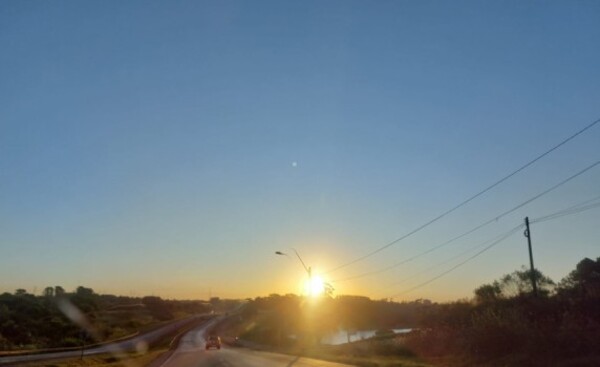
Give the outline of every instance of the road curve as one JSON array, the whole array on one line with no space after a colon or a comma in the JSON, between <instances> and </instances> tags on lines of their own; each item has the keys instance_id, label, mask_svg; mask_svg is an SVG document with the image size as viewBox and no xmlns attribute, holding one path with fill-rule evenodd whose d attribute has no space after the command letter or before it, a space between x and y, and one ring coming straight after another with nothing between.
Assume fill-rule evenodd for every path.
<instances>
[{"instance_id":1,"label":"road curve","mask_svg":"<svg viewBox=\"0 0 600 367\"><path fill-rule=\"evenodd\" d=\"M348 367L348 365L282 354L250 350L245 348L234 348L223 345L220 350L205 350L205 334L207 329L211 326L212 322L209 322L185 334L181 339L177 348L169 358L160 365L160 367L278 367Z\"/></svg>"}]
</instances>

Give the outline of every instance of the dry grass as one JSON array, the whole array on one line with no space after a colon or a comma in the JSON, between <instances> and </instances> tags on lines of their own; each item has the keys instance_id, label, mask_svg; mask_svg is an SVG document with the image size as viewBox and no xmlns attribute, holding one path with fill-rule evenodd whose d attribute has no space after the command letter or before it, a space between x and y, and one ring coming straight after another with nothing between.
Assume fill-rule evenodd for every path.
<instances>
[{"instance_id":1,"label":"dry grass","mask_svg":"<svg viewBox=\"0 0 600 367\"><path fill-rule=\"evenodd\" d=\"M144 354L134 353L129 353L125 354L125 358L120 359L110 354L104 354L93 356L87 356L82 359L78 358L73 358L61 360L57 360L34 362L23 364L21 366L32 367L78 367L82 366L115 367L122 367L145 366L147 365L163 353L167 351L167 349L157 349Z\"/></svg>"}]
</instances>

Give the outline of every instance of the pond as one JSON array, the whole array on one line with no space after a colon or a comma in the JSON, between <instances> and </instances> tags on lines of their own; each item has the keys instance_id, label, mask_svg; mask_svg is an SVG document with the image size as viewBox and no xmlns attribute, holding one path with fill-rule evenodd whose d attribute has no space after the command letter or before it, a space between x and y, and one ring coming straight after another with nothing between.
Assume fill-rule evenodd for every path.
<instances>
[{"instance_id":1,"label":"pond","mask_svg":"<svg viewBox=\"0 0 600 367\"><path fill-rule=\"evenodd\" d=\"M340 330L321 339L321 343L331 345L338 345L346 343L351 342L368 339L374 336L377 330L364 330L349 332L344 330ZM404 334L409 332L413 329L407 328L401 329L391 329L397 334Z\"/></svg>"}]
</instances>

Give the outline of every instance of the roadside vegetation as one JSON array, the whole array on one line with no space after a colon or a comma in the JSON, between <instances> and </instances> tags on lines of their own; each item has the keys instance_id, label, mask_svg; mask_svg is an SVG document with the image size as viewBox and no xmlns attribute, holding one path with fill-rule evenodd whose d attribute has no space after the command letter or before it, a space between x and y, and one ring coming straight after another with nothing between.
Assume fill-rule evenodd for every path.
<instances>
[{"instance_id":1,"label":"roadside vegetation","mask_svg":"<svg viewBox=\"0 0 600 367\"><path fill-rule=\"evenodd\" d=\"M424 300L418 300L413 302L397 303L384 300L374 301L362 296L345 296L312 298L299 296L291 294L285 295L274 294L267 297L259 297L250 301L244 306L239 314L228 320L224 329L228 336L236 336L248 341L271 346L297 346L302 347L316 345L325 337L340 330L353 331L375 329L383 331L399 327L405 328L418 326L419 316L431 302Z\"/></svg>"},{"instance_id":2,"label":"roadside vegetation","mask_svg":"<svg viewBox=\"0 0 600 367\"><path fill-rule=\"evenodd\" d=\"M34 367L59 367L82 366L115 367L140 366L160 366L170 356L170 352L174 351L178 344L181 337L186 333L212 317L211 315L205 315L204 317L198 318L190 323L187 323L166 334L161 338L148 345L148 349L132 351L125 351L117 353L107 353L66 358L62 359L54 359L20 363L21 366Z\"/></svg>"},{"instance_id":3,"label":"roadside vegetation","mask_svg":"<svg viewBox=\"0 0 600 367\"><path fill-rule=\"evenodd\" d=\"M316 298L275 294L250 300L227 317L215 330L229 344L330 360L366 367L383 366L387 367L440 365L445 366L600 366L598 343L600 339L600 259L585 259L579 262L569 275L557 283L537 270L532 274L528 269L520 269L475 289L473 299L447 303L434 303L424 299L401 303L358 296L324 296ZM210 303L195 301L173 301L152 297L135 298L96 294L90 288L80 287L70 294L56 286L39 297L21 290L0 295L0 346L5 351L24 349L77 346L93 341L73 319L73 315L64 306L66 301L82 314L101 338L93 342L117 338L153 328L161 323L191 314L208 312L213 309L234 310L237 303L212 299ZM335 346L323 345L323 338L341 330L351 332L362 330L378 330L374 338ZM95 356L94 363L107 366L118 362ZM409 334L395 335L391 330L398 328L413 328ZM535 296L530 282L533 275L539 290ZM152 350L169 349L167 344L158 346ZM79 363L74 360L65 363Z\"/></svg>"},{"instance_id":4,"label":"roadside vegetation","mask_svg":"<svg viewBox=\"0 0 600 367\"><path fill-rule=\"evenodd\" d=\"M260 297L250 301L242 308L240 313L232 316L222 323L215 332L220 334L226 342L258 349L281 352L298 356L328 360L357 366L370 367L380 366L385 367L422 367L429 366L407 347L401 339L397 339L391 329L400 327L405 328L418 326L419 317L432 303L426 300L419 300L412 302L397 303L384 300L376 301L360 296L347 296L308 298L290 294L286 295L273 294L268 297ZM341 330L353 331L366 330L378 330L375 338L342 345L331 346L320 343L320 339Z\"/></svg>"},{"instance_id":5,"label":"roadside vegetation","mask_svg":"<svg viewBox=\"0 0 600 367\"><path fill-rule=\"evenodd\" d=\"M218 330L229 340L240 337L238 344L301 355L334 360L362 366L399 366L424 365L422 361L435 365L458 366L600 366L600 352L597 347L600 336L600 259L583 259L568 276L557 284L537 270L533 274L539 287L537 296L533 295L530 270L521 269L477 288L472 299L448 303L434 303L427 300L400 303L353 296L322 297L318 299L306 298L293 295L273 295L250 300L239 314L229 318ZM320 343L323 337L340 330L379 330L377 338L336 346L325 346ZM388 331L395 328L413 328L412 332L406 335L394 335Z\"/></svg>"},{"instance_id":6,"label":"roadside vegetation","mask_svg":"<svg viewBox=\"0 0 600 367\"><path fill-rule=\"evenodd\" d=\"M530 280L531 272L526 270L517 271L476 289L474 300L431 306L423 313L420 323L422 329L407 339L407 345L419 355L453 365L510 366L600 366L600 351L597 344L600 339L600 258L593 260L586 258L580 262L570 274L557 284L539 272L534 272L539 290L537 298L533 295Z\"/></svg>"},{"instance_id":7,"label":"roadside vegetation","mask_svg":"<svg viewBox=\"0 0 600 367\"><path fill-rule=\"evenodd\" d=\"M166 352L166 349L160 349L154 350L144 354L136 353L129 353L122 358L118 358L107 354L103 355L91 356L85 357L84 359L76 358L61 360L55 360L24 363L20 366L27 367L72 367L85 366L108 367L126 367L134 365L137 366L147 366L159 357L162 353Z\"/></svg>"},{"instance_id":8,"label":"roadside vegetation","mask_svg":"<svg viewBox=\"0 0 600 367\"><path fill-rule=\"evenodd\" d=\"M0 352L52 348L78 347L84 344L91 344L120 338L149 330L166 322L194 314L209 312L213 308L211 304L199 301L164 300L156 296L138 297L129 297L96 294L92 289L80 286L73 292L66 292L61 286L46 288L41 296L27 293L24 289L17 289L14 294L6 293L0 295Z\"/></svg>"}]
</instances>

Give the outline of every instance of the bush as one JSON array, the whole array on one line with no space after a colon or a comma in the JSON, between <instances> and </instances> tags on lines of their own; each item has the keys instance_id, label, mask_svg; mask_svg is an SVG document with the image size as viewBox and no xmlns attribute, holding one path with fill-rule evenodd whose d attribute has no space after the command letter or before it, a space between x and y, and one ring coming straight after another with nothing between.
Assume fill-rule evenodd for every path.
<instances>
[{"instance_id":1,"label":"bush","mask_svg":"<svg viewBox=\"0 0 600 367\"><path fill-rule=\"evenodd\" d=\"M600 338L600 292L596 291L600 282L600 260L594 261L586 259L562 282L558 292L551 294L551 287L554 283L537 270L536 277L542 281L544 291L536 299L526 287L527 274L522 271L513 273L489 285L485 285L475 290L475 302L459 302L433 307L423 314L422 323L427 329L411 333L407 338L407 344L422 356L437 357L459 357L470 361L469 365L519 365L542 366L567 364L569 360L598 355L597 346Z\"/></svg>"}]
</instances>

